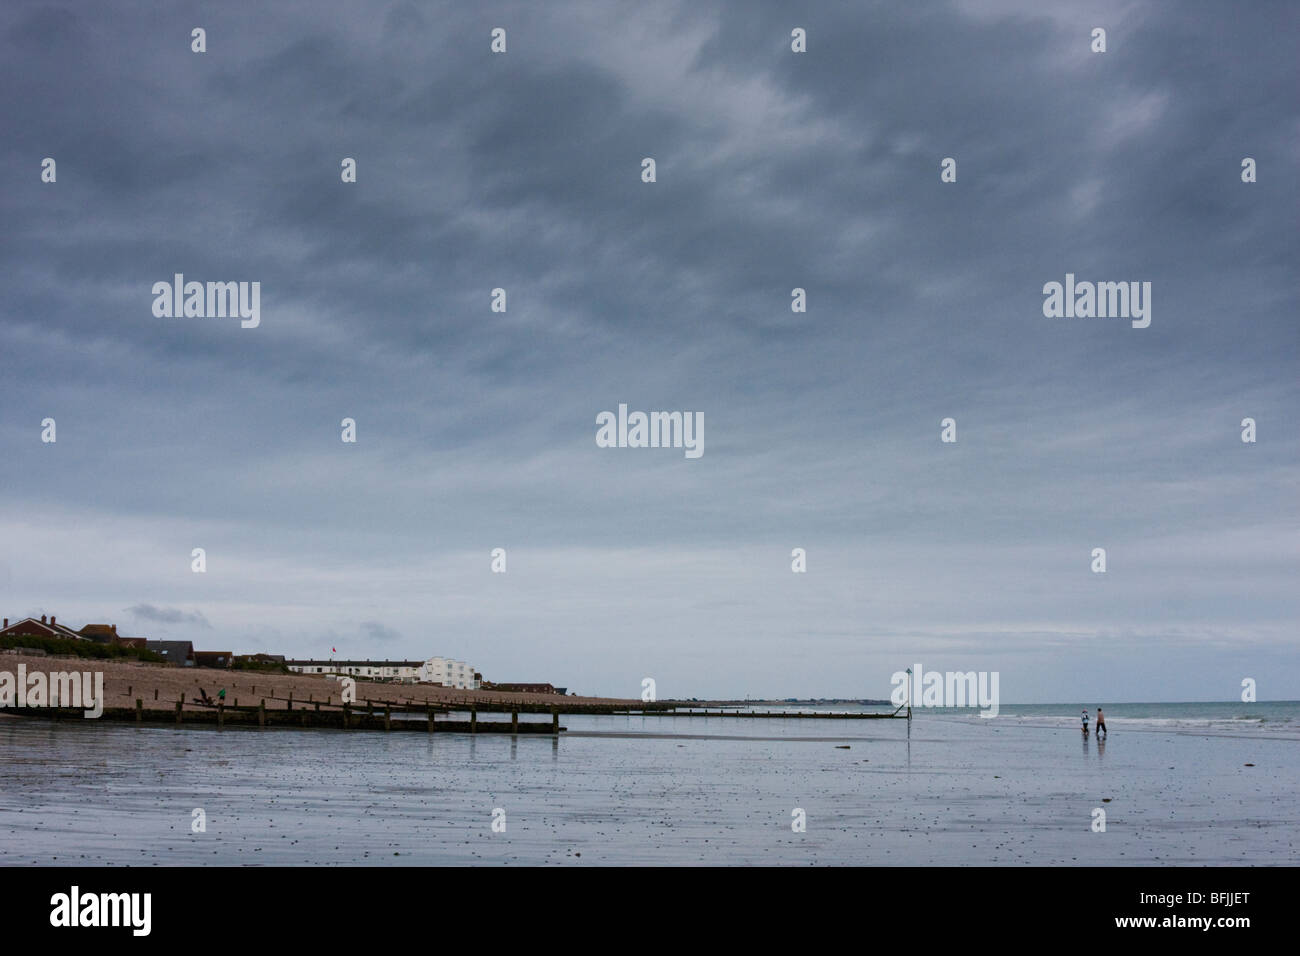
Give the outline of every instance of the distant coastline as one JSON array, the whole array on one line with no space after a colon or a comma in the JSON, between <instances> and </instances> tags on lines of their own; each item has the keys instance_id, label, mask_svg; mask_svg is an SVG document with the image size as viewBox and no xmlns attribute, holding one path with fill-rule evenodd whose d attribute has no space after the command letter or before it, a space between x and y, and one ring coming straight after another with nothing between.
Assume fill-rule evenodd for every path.
<instances>
[{"instance_id":1,"label":"distant coastline","mask_svg":"<svg viewBox=\"0 0 1300 956\"><path fill-rule=\"evenodd\" d=\"M760 698L758 699L723 699L699 700L700 705L719 706L805 706L828 705L850 705L879 706L892 705L888 699L822 698ZM698 699L691 698L680 701L684 703L695 703Z\"/></svg>"}]
</instances>

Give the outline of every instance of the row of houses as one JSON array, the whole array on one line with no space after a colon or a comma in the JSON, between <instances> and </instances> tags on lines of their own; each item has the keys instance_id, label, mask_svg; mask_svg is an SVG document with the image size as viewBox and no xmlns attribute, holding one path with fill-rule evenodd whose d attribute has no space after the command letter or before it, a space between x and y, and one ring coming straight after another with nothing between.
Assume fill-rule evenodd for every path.
<instances>
[{"instance_id":1,"label":"row of houses","mask_svg":"<svg viewBox=\"0 0 1300 956\"><path fill-rule=\"evenodd\" d=\"M0 638L48 638L83 641L102 644L111 644L154 652L166 661L180 666L229 667L235 657L228 651L196 651L191 641L158 641L145 638L119 635L115 624L88 624L76 631L58 622L55 615L42 616L38 619L30 617L12 623L5 617L0 632Z\"/></svg>"},{"instance_id":2,"label":"row of houses","mask_svg":"<svg viewBox=\"0 0 1300 956\"><path fill-rule=\"evenodd\" d=\"M554 694L565 695L568 689L564 687L556 687L549 683L483 682L482 689L534 694Z\"/></svg>"},{"instance_id":3,"label":"row of houses","mask_svg":"<svg viewBox=\"0 0 1300 956\"><path fill-rule=\"evenodd\" d=\"M226 668L236 664L281 664L294 673L358 677L364 679L441 685L446 687L471 690L494 687L501 690L565 694L565 688L555 688L550 684L493 684L483 681L482 675L466 662L437 656L422 661L330 660L303 659L289 660L282 656L265 654L235 655L228 651L196 651L190 641L158 641L118 634L116 624L88 624L77 631L58 623L55 617L42 615L39 620L29 617L11 624L8 618L4 618L0 638L56 638L118 645L151 651L158 654L167 662L178 666Z\"/></svg>"},{"instance_id":4,"label":"row of houses","mask_svg":"<svg viewBox=\"0 0 1300 956\"><path fill-rule=\"evenodd\" d=\"M306 659L285 661L289 670L296 673L360 677L370 679L414 683L427 683L462 689L479 690L482 683L482 675L465 662L435 656L423 661L325 660Z\"/></svg>"}]
</instances>

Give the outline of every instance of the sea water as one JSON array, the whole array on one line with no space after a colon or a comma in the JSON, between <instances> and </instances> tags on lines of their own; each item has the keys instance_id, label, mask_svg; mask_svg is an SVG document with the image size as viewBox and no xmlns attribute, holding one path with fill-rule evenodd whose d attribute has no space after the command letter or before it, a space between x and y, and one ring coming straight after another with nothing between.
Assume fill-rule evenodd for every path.
<instances>
[{"instance_id":1,"label":"sea water","mask_svg":"<svg viewBox=\"0 0 1300 956\"><path fill-rule=\"evenodd\" d=\"M999 717L982 720L975 711L917 710L913 720L562 716L562 737L158 727L0 717L0 863L41 865L580 864L1146 865L1191 864L1295 865L1300 859L1300 704L1104 704L1110 738L1081 737L1078 712L1095 704L1003 706ZM826 705L798 710L886 711L890 708Z\"/></svg>"}]
</instances>

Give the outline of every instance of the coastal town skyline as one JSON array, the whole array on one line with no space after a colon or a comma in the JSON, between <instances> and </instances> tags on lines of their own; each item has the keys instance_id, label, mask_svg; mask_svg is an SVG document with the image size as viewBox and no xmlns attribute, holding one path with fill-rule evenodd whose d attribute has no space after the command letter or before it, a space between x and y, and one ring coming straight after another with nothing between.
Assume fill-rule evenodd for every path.
<instances>
[{"instance_id":1,"label":"coastal town skyline","mask_svg":"<svg viewBox=\"0 0 1300 956\"><path fill-rule=\"evenodd\" d=\"M324 676L349 675L380 683L425 684L451 688L565 695L568 688L545 681L514 681L488 680L471 664L437 655L426 659L378 658L351 659L331 646L329 657L299 658L264 652L240 653L197 648L190 640L157 640L118 633L117 624L91 623L75 629L58 622L55 615L41 615L0 622L0 643L10 653L27 654L23 638L32 636L47 640L121 645L132 657L139 651L149 652L143 659L183 668L194 668L216 680L211 671L272 668L291 674ZM801 697L780 695L704 698L683 696L669 699L696 700L812 701L908 704L918 707L953 706L953 682L970 681L970 692L958 695L956 705L977 708L993 705L988 715L994 716L1002 702L1012 706L1062 703L1066 701L1001 700L998 690L999 672L928 672L919 661L913 668L891 674L892 693L888 698L827 696ZM1256 679L1245 678L1241 700L1258 701ZM646 696L646 687L655 685L654 679L642 679L642 700L654 701L657 690ZM924 677L935 697L927 697L921 682ZM66 655L68 650L65 646L53 652ZM1154 700L1144 703L1184 703ZM591 696L606 697L595 691ZM991 677L992 694L987 686Z\"/></svg>"}]
</instances>

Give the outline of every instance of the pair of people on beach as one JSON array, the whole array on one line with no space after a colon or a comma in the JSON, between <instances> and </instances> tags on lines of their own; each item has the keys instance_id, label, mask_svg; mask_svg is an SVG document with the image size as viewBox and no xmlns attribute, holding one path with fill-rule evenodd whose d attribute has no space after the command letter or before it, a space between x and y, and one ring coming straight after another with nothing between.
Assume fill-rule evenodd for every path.
<instances>
[{"instance_id":1,"label":"pair of people on beach","mask_svg":"<svg viewBox=\"0 0 1300 956\"><path fill-rule=\"evenodd\" d=\"M1100 705L1097 709L1096 731L1099 736L1103 734L1108 734L1104 719L1104 715ZM1089 716L1086 709L1082 711L1082 731L1085 737L1088 733Z\"/></svg>"}]
</instances>

